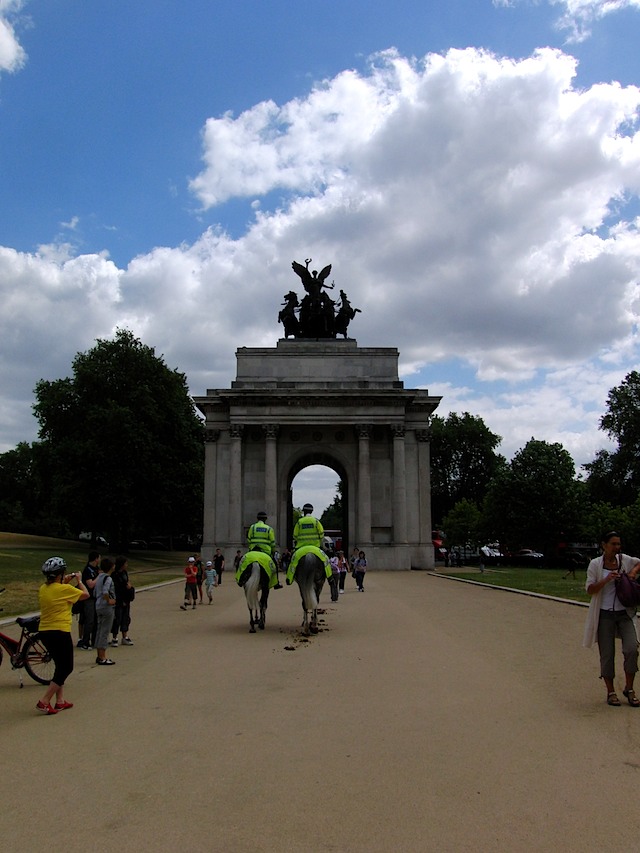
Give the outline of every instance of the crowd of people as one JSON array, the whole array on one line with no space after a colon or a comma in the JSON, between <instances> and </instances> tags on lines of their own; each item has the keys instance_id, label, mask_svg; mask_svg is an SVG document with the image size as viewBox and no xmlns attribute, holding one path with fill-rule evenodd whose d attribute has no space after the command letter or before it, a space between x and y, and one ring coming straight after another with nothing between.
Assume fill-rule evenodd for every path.
<instances>
[{"instance_id":1,"label":"crowd of people","mask_svg":"<svg viewBox=\"0 0 640 853\"><path fill-rule=\"evenodd\" d=\"M118 646L120 633L122 645L134 645L128 633L131 620L130 606L136 592L129 579L127 557L120 556L113 560L109 557L102 558L98 552L91 551L83 572L68 573L66 561L60 557L50 557L42 566L44 581L39 590L40 621L39 632L42 642L53 660L54 670L52 679L44 694L36 704L37 709L49 717L74 706L63 697L65 684L74 667L74 650L71 632L74 612L78 615L78 648L82 650L96 650L96 665L111 666L116 662L107 656L107 646Z\"/></svg>"},{"instance_id":2,"label":"crowd of people","mask_svg":"<svg viewBox=\"0 0 640 853\"><path fill-rule=\"evenodd\" d=\"M134 645L128 633L131 621L131 604L136 592L129 579L127 557L120 556L113 560L92 550L82 573L67 573L67 563L61 557L50 557L42 566L44 581L39 590L40 636L54 663L53 679L35 707L44 714L53 715L74 706L64 698L64 687L74 665L74 652L71 634L73 612L78 614L79 650L96 649L96 665L111 666L116 662L107 656L107 646ZM615 689L615 638L621 638L625 686L622 692L630 707L640 707L634 688L635 676L638 670L638 637L636 627L636 608L623 604L618 593L617 581L625 572L633 582L640 573L640 558L622 554L620 535L613 530L601 536L602 555L589 562L585 587L590 599L583 641L585 647L598 646L600 659L600 678L605 682L608 705L616 707L622 705ZM189 556L184 570L185 580L183 611L204 603L204 593L210 605L213 600L214 589L221 584L225 563L224 554L217 548L213 560L203 563L198 555ZM296 555L286 547L280 555L276 550L274 536L265 513L259 513L257 522L249 528L248 552L259 551L268 554L273 564L279 588L278 571L287 572ZM328 561L332 584L343 594L347 573L351 574L359 591L363 593L367 564L366 553L354 546L349 561L340 549ZM312 507L306 504L303 522L297 529L296 546L308 547L307 540L320 543L323 532L311 515ZM239 549L234 557L234 569L239 583L243 556Z\"/></svg>"},{"instance_id":3,"label":"crowd of people","mask_svg":"<svg viewBox=\"0 0 640 853\"><path fill-rule=\"evenodd\" d=\"M42 565L44 581L39 591L40 621L40 635L55 664L51 683L37 704L37 709L47 715L53 715L74 706L63 697L65 684L74 667L74 649L71 633L74 613L78 618L78 634L77 649L96 652L95 663L100 666L112 666L116 663L108 654L109 648L134 645L129 635L131 620L131 604L136 594L129 578L126 556L102 557L98 551L90 551L83 572L67 573L67 563L61 557L52 557ZM226 560L220 548L216 548L213 559L204 563L197 553L189 557L184 568L184 597L180 610L195 609L207 600L209 605L213 603L214 591L222 583ZM281 553L276 550L274 530L267 524L267 514L261 512L248 532L247 552L256 551L266 553L274 565L274 588L281 588L279 573L286 575L297 553L285 547ZM351 573L358 590L363 592L367 561L364 551L354 548L349 561L341 549L326 561L328 575L340 593L344 593L346 576ZM324 532L319 522L311 514L314 508L306 504L302 522L293 533L296 547L321 547ZM236 577L242 563L243 552L237 549L233 564Z\"/></svg>"},{"instance_id":4,"label":"crowd of people","mask_svg":"<svg viewBox=\"0 0 640 853\"><path fill-rule=\"evenodd\" d=\"M222 577L225 566L225 558L218 547L212 561L207 561L204 565L199 554L190 556L184 568L185 583L184 592L184 602L179 606L181 610L196 609L198 604L204 604L204 593L207 597L208 604L212 604L214 589L222 583Z\"/></svg>"}]
</instances>

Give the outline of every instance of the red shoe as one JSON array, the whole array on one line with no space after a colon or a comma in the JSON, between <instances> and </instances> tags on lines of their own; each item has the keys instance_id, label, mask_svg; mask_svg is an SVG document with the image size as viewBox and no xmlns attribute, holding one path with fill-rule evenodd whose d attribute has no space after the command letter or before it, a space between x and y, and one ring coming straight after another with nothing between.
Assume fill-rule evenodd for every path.
<instances>
[{"instance_id":1,"label":"red shoe","mask_svg":"<svg viewBox=\"0 0 640 853\"><path fill-rule=\"evenodd\" d=\"M56 703L54 707L55 711L59 711L69 709L73 707L73 703L72 703L65 701L61 703Z\"/></svg>"},{"instance_id":2,"label":"red shoe","mask_svg":"<svg viewBox=\"0 0 640 853\"><path fill-rule=\"evenodd\" d=\"M52 707L50 703L45 704L39 700L36 705L37 710L41 711L47 715L54 715L58 713L58 711Z\"/></svg>"}]
</instances>

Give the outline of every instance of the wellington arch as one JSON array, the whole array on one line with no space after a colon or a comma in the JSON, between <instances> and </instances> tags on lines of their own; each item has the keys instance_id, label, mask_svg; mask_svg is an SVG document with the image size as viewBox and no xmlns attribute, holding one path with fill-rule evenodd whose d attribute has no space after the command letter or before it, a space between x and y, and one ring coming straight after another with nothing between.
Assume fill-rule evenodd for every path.
<instances>
[{"instance_id":1,"label":"wellington arch","mask_svg":"<svg viewBox=\"0 0 640 853\"><path fill-rule=\"evenodd\" d=\"M343 289L335 301L329 295L336 285L327 283L333 265L326 265L320 272L310 269L311 257L303 265L293 260L291 267L307 294L299 301L296 291L285 294L278 320L283 324L285 337L273 348L239 348L236 353L237 373L231 389L210 391L194 400L205 417L205 467L203 556L209 559L215 547L234 552L245 545L247 531L261 509L266 511L280 548L291 545L292 518L291 483L298 472L309 465L322 464L334 469L343 485L343 547L366 550L369 567L380 569L432 568L434 564L431 524L429 421L441 398L430 396L427 390L406 390L398 375L398 350L394 348L359 348L355 340L347 337L347 328L361 310L353 307Z\"/></svg>"},{"instance_id":2,"label":"wellington arch","mask_svg":"<svg viewBox=\"0 0 640 853\"><path fill-rule=\"evenodd\" d=\"M266 510L280 548L291 544L291 484L296 474L311 463L332 467L343 482L345 510L345 548L358 547L365 550L370 567L378 569L426 569L434 566L431 524L429 421L441 398L429 395L427 390L407 390L398 377L398 349L361 347L345 334L345 339L300 337L279 339L275 348L239 348L236 353L237 374L229 389L211 390L194 400L205 417L205 467L203 557L209 560L216 547L228 555L245 547L247 530L260 510Z\"/></svg>"}]
</instances>

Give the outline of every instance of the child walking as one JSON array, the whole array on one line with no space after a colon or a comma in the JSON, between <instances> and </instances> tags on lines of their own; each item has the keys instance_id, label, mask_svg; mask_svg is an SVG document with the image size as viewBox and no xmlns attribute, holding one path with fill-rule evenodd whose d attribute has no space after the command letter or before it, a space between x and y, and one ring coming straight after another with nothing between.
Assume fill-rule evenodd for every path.
<instances>
[{"instance_id":1,"label":"child walking","mask_svg":"<svg viewBox=\"0 0 640 853\"><path fill-rule=\"evenodd\" d=\"M213 590L217 583L217 574L212 562L207 560L205 571L205 588L208 598L208 603L211 604L213 599Z\"/></svg>"}]
</instances>

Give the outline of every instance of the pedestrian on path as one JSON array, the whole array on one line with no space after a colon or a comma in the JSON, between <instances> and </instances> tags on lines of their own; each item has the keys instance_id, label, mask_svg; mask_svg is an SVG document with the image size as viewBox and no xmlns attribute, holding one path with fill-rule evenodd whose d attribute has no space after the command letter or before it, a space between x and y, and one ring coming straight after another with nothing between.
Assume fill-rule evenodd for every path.
<instances>
[{"instance_id":1,"label":"pedestrian on path","mask_svg":"<svg viewBox=\"0 0 640 853\"><path fill-rule=\"evenodd\" d=\"M191 601L191 609L196 609L197 601L197 570L195 557L190 556L184 569L185 579L184 602L179 608L183 610L187 610Z\"/></svg>"},{"instance_id":2,"label":"pedestrian on path","mask_svg":"<svg viewBox=\"0 0 640 853\"><path fill-rule=\"evenodd\" d=\"M358 557L355 561L355 578L358 590L359 591L363 592L364 588L363 586L365 574L367 570L367 562L365 552L361 550L358 555Z\"/></svg>"},{"instance_id":3,"label":"pedestrian on path","mask_svg":"<svg viewBox=\"0 0 640 853\"><path fill-rule=\"evenodd\" d=\"M99 574L94 588L96 596L96 618L97 622L96 635L96 664L103 666L110 666L116 663L106 656L109 635L113 625L115 608L117 599L113 580L111 574L115 564L110 558L106 557L100 561Z\"/></svg>"},{"instance_id":4,"label":"pedestrian on path","mask_svg":"<svg viewBox=\"0 0 640 853\"><path fill-rule=\"evenodd\" d=\"M640 701L634 692L634 681L638 668L638 639L635 628L635 608L626 608L617 598L615 581L622 572L627 572L630 578L635 578L640 570L639 558L621 554L621 539L617 532L611 531L604 534L601 541L602 555L590 561L587 571L586 590L591 597L584 633L583 646L590 648L597 642L600 656L600 677L604 680L607 691L607 705L620 706L621 702L616 693L614 684L615 670L615 636L621 637L624 662L625 684L623 694L631 707L640 707Z\"/></svg>"},{"instance_id":5,"label":"pedestrian on path","mask_svg":"<svg viewBox=\"0 0 640 853\"><path fill-rule=\"evenodd\" d=\"M212 561L207 561L205 571L205 586L209 604L211 604L213 600L213 590L216 585L217 574L213 565Z\"/></svg>"},{"instance_id":6,"label":"pedestrian on path","mask_svg":"<svg viewBox=\"0 0 640 853\"><path fill-rule=\"evenodd\" d=\"M81 578L80 573L65 574L67 563L61 557L51 557L41 567L46 582L39 589L40 622L39 637L54 661L55 669L51 682L41 699L36 704L37 709L47 715L53 715L74 706L64 699L64 685L74 666L74 649L71 635L72 615L72 606L76 601L89 599L89 593ZM51 706L51 700L55 695L55 706Z\"/></svg>"},{"instance_id":7,"label":"pedestrian on path","mask_svg":"<svg viewBox=\"0 0 640 853\"><path fill-rule=\"evenodd\" d=\"M215 553L213 561L217 576L217 585L222 585L222 576L224 571L225 565L225 560L224 556L219 548L217 548Z\"/></svg>"},{"instance_id":8,"label":"pedestrian on path","mask_svg":"<svg viewBox=\"0 0 640 853\"><path fill-rule=\"evenodd\" d=\"M337 556L337 566L339 574L339 595L344 593L345 582L348 570L348 562L342 550L339 550Z\"/></svg>"},{"instance_id":9,"label":"pedestrian on path","mask_svg":"<svg viewBox=\"0 0 640 853\"><path fill-rule=\"evenodd\" d=\"M115 562L115 567L112 573L116 601L112 631L112 639L110 644L113 648L118 646L118 633L120 630L122 637L121 641L123 646L132 646L133 642L128 633L131 621L131 602L135 593L128 576L128 559L123 556L117 556Z\"/></svg>"}]
</instances>

